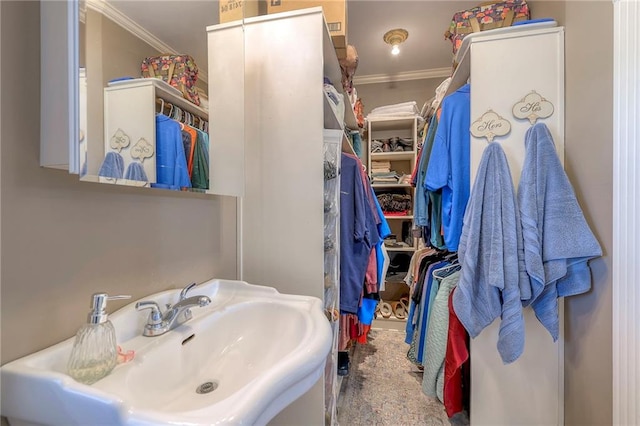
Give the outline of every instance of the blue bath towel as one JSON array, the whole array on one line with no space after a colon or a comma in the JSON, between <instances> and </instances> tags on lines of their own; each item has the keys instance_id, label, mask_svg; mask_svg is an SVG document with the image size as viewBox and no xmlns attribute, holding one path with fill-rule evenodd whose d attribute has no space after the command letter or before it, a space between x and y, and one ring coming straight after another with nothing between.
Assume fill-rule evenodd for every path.
<instances>
[{"instance_id":1,"label":"blue bath towel","mask_svg":"<svg viewBox=\"0 0 640 426\"><path fill-rule=\"evenodd\" d=\"M527 131L525 139L525 158L518 190L518 202L520 210L524 242L526 268L529 275L532 295L523 303L532 305L538 319L549 330L555 342L559 333L558 307L557 298L587 292L591 286L591 278L588 260L603 255L600 246L590 229L584 217L569 180L558 158L551 133L544 123L537 123Z\"/></svg>"},{"instance_id":2,"label":"blue bath towel","mask_svg":"<svg viewBox=\"0 0 640 426\"><path fill-rule=\"evenodd\" d=\"M504 363L514 362L522 353L524 348L525 331L521 300L521 281L528 281L523 261L522 238L514 188L507 160L502 147L495 141L487 147L483 154L465 214L459 249L459 261L462 267L459 284L453 296L453 306L456 314L472 338L475 337L498 317L502 317L497 346Z\"/></svg>"},{"instance_id":3,"label":"blue bath towel","mask_svg":"<svg viewBox=\"0 0 640 426\"><path fill-rule=\"evenodd\" d=\"M148 182L148 179L146 173L142 164L138 162L132 162L127 168L125 175L125 178L130 180L143 181Z\"/></svg>"},{"instance_id":4,"label":"blue bath towel","mask_svg":"<svg viewBox=\"0 0 640 426\"><path fill-rule=\"evenodd\" d=\"M98 175L103 177L119 179L123 178L124 172L124 161L122 157L119 153L113 152L107 152L99 170Z\"/></svg>"}]
</instances>

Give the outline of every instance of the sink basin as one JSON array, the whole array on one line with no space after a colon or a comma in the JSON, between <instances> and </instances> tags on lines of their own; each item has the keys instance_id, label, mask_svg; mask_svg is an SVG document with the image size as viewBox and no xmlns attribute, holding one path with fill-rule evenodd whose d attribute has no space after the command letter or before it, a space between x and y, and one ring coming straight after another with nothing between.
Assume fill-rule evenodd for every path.
<instances>
[{"instance_id":1,"label":"sink basin","mask_svg":"<svg viewBox=\"0 0 640 426\"><path fill-rule=\"evenodd\" d=\"M241 281L211 280L192 289L189 295L208 295L212 301L207 307L192 309L193 319L158 337L144 337L141 333L149 312L136 312L133 302L109 316L116 330L117 340L124 350L135 350L133 361L116 366L111 374L91 385L80 384L65 373L73 342L72 338L46 349L4 365L1 369L1 414L9 418L11 424L78 425L96 424L125 425L188 424L265 424L288 405L309 390L322 375L332 339L330 326L323 312L321 301L317 298L279 294L274 288L252 285ZM155 300L161 305L178 301L179 289L147 296L140 300Z\"/></svg>"}]
</instances>

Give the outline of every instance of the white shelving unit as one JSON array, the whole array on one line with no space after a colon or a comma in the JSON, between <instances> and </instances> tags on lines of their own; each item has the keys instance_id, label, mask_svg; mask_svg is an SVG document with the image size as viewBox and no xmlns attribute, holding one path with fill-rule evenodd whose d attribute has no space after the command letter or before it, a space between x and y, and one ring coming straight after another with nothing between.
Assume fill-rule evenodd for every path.
<instances>
[{"instance_id":1,"label":"white shelving unit","mask_svg":"<svg viewBox=\"0 0 640 426\"><path fill-rule=\"evenodd\" d=\"M212 167L210 176L217 193L238 196L239 279L274 287L281 293L309 295L323 299L334 338L325 373L309 391L275 417L270 424L297 424L302 419L309 425L335 424L339 384L337 378L337 351L339 295L339 182L340 152L354 152L344 132L345 128L357 128L355 116L345 98L345 119L338 117L323 88L323 78L327 76L342 94L341 72L321 8L312 8L245 19L244 24L230 23L208 27L209 51L209 74L224 76L210 81L209 94L211 109ZM221 93L237 96L238 92L244 93L243 110L231 104ZM244 125L243 131L233 127L239 119ZM282 70L295 70L292 75L284 76ZM335 177L330 178L333 165L337 168ZM327 200L333 205L327 212Z\"/></svg>"},{"instance_id":2,"label":"white shelving unit","mask_svg":"<svg viewBox=\"0 0 640 426\"><path fill-rule=\"evenodd\" d=\"M152 145L154 150L153 157L145 158L142 164L148 179L149 183L120 179L116 180L112 179L100 178L102 182L139 186L146 186L156 182L156 152L155 148L156 136L156 112L158 108L155 99L161 99L203 119L208 121L209 117L208 112L183 98L179 91L163 81L155 78L145 78L121 81L104 88L104 154L111 152L119 152L124 160L125 169L131 163L138 160L133 158L130 154L136 143L143 139ZM125 133L129 140L129 146L119 151L111 146L111 140L118 131Z\"/></svg>"},{"instance_id":3,"label":"white shelving unit","mask_svg":"<svg viewBox=\"0 0 640 426\"><path fill-rule=\"evenodd\" d=\"M391 171L395 171L400 175L411 175L415 167L417 156L417 117L398 117L396 118L367 118L367 171L372 182L372 164L376 161L389 161L391 165ZM410 151L384 152L372 152L372 140L384 141L395 137L399 137L412 140L412 147ZM385 215L393 234L397 236L398 241L402 241L403 223L410 236L413 225L413 211L408 214L400 216L396 215ZM372 186L377 195L384 192L393 192L409 194L413 201L414 189L409 183L372 183ZM401 252L411 252L417 250L418 242L415 238L412 244L406 247L396 247L387 245L388 251Z\"/></svg>"},{"instance_id":4,"label":"white shelving unit","mask_svg":"<svg viewBox=\"0 0 640 426\"><path fill-rule=\"evenodd\" d=\"M507 136L496 139L504 149L516 189L521 172L525 149L524 136L530 125L529 121L513 118L512 107L533 89L554 104L554 114L543 121L551 131L559 158L564 162L564 29L551 22L543 25L526 25L475 33L466 38L468 48L460 54L460 61L447 92L452 93L468 81L471 80L471 122L490 109L511 121L511 132ZM496 349L499 321L494 322L472 341L470 346L471 368L471 425L511 425L515 424L564 425L564 357L563 330L564 304L559 301L560 339L555 343L545 328L541 325L530 307L524 309L526 343L523 355L513 364L503 365ZM487 140L471 136L471 182L473 183L483 151L487 145Z\"/></svg>"}]
</instances>

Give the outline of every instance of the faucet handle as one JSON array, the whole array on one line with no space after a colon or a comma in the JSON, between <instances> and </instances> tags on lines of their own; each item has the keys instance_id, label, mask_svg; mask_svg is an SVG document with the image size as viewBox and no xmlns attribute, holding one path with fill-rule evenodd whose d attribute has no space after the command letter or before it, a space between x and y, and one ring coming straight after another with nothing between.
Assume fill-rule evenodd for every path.
<instances>
[{"instance_id":1,"label":"faucet handle","mask_svg":"<svg viewBox=\"0 0 640 426\"><path fill-rule=\"evenodd\" d=\"M153 301L142 301L136 303L135 307L139 311L146 309L150 309L151 311L148 319L147 326L157 326L161 324L163 320L162 314L160 309L157 303Z\"/></svg>"},{"instance_id":2,"label":"faucet handle","mask_svg":"<svg viewBox=\"0 0 640 426\"><path fill-rule=\"evenodd\" d=\"M192 283L183 288L180 294L179 301L185 300L188 292L196 286L196 282Z\"/></svg>"}]
</instances>

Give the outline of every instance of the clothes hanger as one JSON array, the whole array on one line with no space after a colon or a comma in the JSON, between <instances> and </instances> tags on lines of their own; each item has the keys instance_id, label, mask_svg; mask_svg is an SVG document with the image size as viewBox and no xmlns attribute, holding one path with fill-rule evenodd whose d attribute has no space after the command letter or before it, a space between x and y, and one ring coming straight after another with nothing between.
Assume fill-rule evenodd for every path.
<instances>
[{"instance_id":1,"label":"clothes hanger","mask_svg":"<svg viewBox=\"0 0 640 426\"><path fill-rule=\"evenodd\" d=\"M164 110L165 104L163 99L161 98L157 98L156 102L158 103L159 102L161 106L160 105L160 109L159 113L161 114L164 114Z\"/></svg>"},{"instance_id":2,"label":"clothes hanger","mask_svg":"<svg viewBox=\"0 0 640 426\"><path fill-rule=\"evenodd\" d=\"M442 272L446 272L452 269L457 268L461 268L461 266L460 264L456 262L443 267L432 270L432 274L434 277L437 273Z\"/></svg>"},{"instance_id":3,"label":"clothes hanger","mask_svg":"<svg viewBox=\"0 0 640 426\"><path fill-rule=\"evenodd\" d=\"M457 261L458 259L458 253L456 252L450 252L450 253L445 255L443 258L443 260L448 261L453 261L453 260Z\"/></svg>"}]
</instances>

